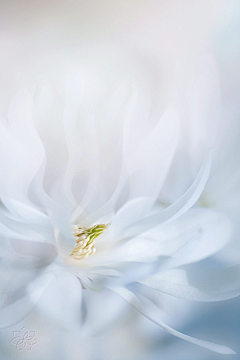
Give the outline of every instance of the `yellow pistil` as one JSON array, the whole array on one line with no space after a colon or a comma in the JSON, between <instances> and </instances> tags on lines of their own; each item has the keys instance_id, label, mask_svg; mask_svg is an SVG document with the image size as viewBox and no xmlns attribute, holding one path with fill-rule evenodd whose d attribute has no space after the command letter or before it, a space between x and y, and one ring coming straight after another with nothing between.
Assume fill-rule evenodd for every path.
<instances>
[{"instance_id":1,"label":"yellow pistil","mask_svg":"<svg viewBox=\"0 0 240 360\"><path fill-rule=\"evenodd\" d=\"M70 256L74 257L76 259L81 259L86 258L95 253L96 252L95 243L95 239L104 232L104 230L111 224L99 224L91 227L87 229L83 227L76 225L73 226L73 233L76 240L75 248L74 249Z\"/></svg>"}]
</instances>

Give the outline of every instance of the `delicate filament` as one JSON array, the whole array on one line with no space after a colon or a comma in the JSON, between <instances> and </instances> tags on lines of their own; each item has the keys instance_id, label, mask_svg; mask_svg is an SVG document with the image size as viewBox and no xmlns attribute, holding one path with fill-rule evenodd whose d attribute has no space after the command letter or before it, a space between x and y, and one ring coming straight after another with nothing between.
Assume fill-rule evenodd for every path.
<instances>
[{"instance_id":1,"label":"delicate filament","mask_svg":"<svg viewBox=\"0 0 240 360\"><path fill-rule=\"evenodd\" d=\"M76 225L73 226L73 233L76 240L75 248L74 249L70 256L74 257L76 259L81 259L86 258L95 253L96 252L95 243L95 239L104 232L104 230L111 224L99 224L91 227L87 229L83 227Z\"/></svg>"}]
</instances>

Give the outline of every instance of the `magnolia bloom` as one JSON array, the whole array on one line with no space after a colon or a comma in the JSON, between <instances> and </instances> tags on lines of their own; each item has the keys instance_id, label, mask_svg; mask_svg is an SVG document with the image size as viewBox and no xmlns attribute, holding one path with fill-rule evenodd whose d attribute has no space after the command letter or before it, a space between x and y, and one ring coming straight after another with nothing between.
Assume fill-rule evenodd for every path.
<instances>
[{"instance_id":1,"label":"magnolia bloom","mask_svg":"<svg viewBox=\"0 0 240 360\"><path fill-rule=\"evenodd\" d=\"M123 82L117 89L101 97L96 95L94 102L89 102L89 80L86 76L71 69L57 89L50 82L42 81L41 86L18 92L12 99L6 116L1 118L0 165L2 173L0 180L0 197L2 202L0 211L1 255L1 283L2 303L0 321L2 327L10 326L24 318L36 305L65 326L82 326L82 334L93 333L114 320L121 313L122 302L118 304L117 297L123 298L144 316L175 336L219 353L230 354L235 353L227 347L192 338L173 329L162 321L161 310L153 303L149 295L154 288L162 299L163 294L194 301L211 301L227 299L238 295L240 290L239 267L194 272L189 265L213 254L226 244L231 234L231 226L227 218L219 212L199 207L192 208L202 193L209 175L211 160L210 153L206 156L196 178L186 192L176 201L168 206L161 202L161 193L177 150L180 122L176 109L172 107L167 108L160 119L149 119L149 110L142 100L141 92L136 85ZM61 92L63 85L64 97Z\"/></svg>"}]
</instances>

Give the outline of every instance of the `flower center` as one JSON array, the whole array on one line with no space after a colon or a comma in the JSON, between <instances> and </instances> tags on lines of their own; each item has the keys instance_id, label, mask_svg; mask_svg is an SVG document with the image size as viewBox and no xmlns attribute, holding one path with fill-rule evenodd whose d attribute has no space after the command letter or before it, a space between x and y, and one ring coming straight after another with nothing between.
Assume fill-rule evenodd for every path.
<instances>
[{"instance_id":1,"label":"flower center","mask_svg":"<svg viewBox=\"0 0 240 360\"><path fill-rule=\"evenodd\" d=\"M104 232L104 230L111 224L99 224L91 227L87 229L83 227L77 225L73 225L73 233L75 237L76 243L73 251L70 256L74 257L76 259L81 259L86 258L95 253L96 252L95 243L95 239Z\"/></svg>"}]
</instances>

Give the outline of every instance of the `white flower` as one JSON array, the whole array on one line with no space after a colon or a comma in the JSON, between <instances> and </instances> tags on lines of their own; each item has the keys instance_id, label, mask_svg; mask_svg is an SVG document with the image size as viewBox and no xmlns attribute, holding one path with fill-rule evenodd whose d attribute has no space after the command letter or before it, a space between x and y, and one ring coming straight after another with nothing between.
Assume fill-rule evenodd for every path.
<instances>
[{"instance_id":1,"label":"white flower","mask_svg":"<svg viewBox=\"0 0 240 360\"><path fill-rule=\"evenodd\" d=\"M225 216L218 212L200 208L192 208L201 194L208 178L211 160L208 154L191 187L175 202L167 207L162 204L160 194L177 149L179 129L179 120L176 110L170 106L159 119L150 119L140 89L126 80L110 95L92 96L94 81L85 69L79 72L75 69L67 73L64 81L55 88L45 80L40 88L34 88L34 96L27 90L20 91L12 100L6 118L0 121L0 166L2 173L0 180L0 195L2 203L0 214L1 252L1 291L2 295L1 326L9 326L21 320L36 305L65 326L82 325L82 333L95 332L121 314L122 302L117 301L117 295L124 299L142 314L175 336L220 353L229 354L234 352L227 347L192 338L173 329L163 322L160 311L147 296L146 288L158 290L160 298L162 293L189 300L208 301L227 299L240 294L239 267L195 272L187 265L208 257L224 246L230 237L231 227Z\"/></svg>"}]
</instances>

